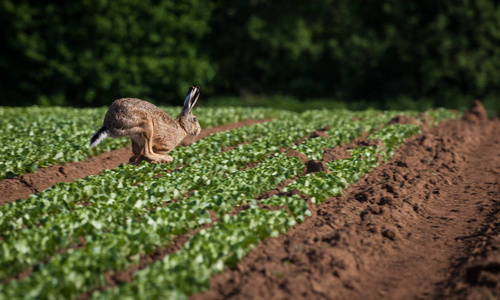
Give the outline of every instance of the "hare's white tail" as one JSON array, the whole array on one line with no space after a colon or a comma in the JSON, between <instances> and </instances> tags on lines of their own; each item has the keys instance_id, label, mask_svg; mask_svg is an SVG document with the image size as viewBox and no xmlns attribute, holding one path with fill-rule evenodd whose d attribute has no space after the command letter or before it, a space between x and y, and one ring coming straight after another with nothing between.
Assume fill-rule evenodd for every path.
<instances>
[{"instance_id":1,"label":"hare's white tail","mask_svg":"<svg viewBox=\"0 0 500 300\"><path fill-rule=\"evenodd\" d=\"M109 132L107 128L104 126L103 126L93 135L90 141L90 147L93 147L100 143L102 140L109 136Z\"/></svg>"}]
</instances>

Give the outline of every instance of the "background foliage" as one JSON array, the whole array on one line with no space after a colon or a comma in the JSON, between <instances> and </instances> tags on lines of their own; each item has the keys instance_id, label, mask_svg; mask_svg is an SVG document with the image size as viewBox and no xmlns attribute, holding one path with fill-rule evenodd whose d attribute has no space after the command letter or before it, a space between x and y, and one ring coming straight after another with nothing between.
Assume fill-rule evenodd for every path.
<instances>
[{"instance_id":1,"label":"background foliage","mask_svg":"<svg viewBox=\"0 0 500 300\"><path fill-rule=\"evenodd\" d=\"M0 48L0 70L9 76L2 81L0 88L3 104L30 104L34 102L41 104L68 104L80 106L93 105L107 105L116 98L128 96L137 96L159 99L174 99L187 91L191 81L206 86L214 76L214 68L211 62L201 50L200 41L210 30L208 23L214 5L208 1L187 0L179 1L129 0L110 1L92 0L68 1L15 1L7 0L1 2L0 15L0 35L7 37L5 47Z\"/></svg>"},{"instance_id":2,"label":"background foliage","mask_svg":"<svg viewBox=\"0 0 500 300\"><path fill-rule=\"evenodd\" d=\"M417 1L364 1L330 0L313 1L219 0L203 1L105 0L53 1L24 1L2 0L0 4L0 34L6 38L0 52L0 71L8 76L0 82L0 96L3 105L26 105L30 104L87 106L104 105L119 97L138 97L166 104L177 104L191 83L203 86L205 96L242 96L246 104L265 104L256 95L278 95L277 102L287 102L291 96L298 107L304 100L323 99L332 106L365 107L424 109L435 105L460 108L467 105L474 98L481 98L492 108L500 106L500 7L498 1L481 0ZM231 103L230 99L217 97L211 103Z\"/></svg>"}]
</instances>

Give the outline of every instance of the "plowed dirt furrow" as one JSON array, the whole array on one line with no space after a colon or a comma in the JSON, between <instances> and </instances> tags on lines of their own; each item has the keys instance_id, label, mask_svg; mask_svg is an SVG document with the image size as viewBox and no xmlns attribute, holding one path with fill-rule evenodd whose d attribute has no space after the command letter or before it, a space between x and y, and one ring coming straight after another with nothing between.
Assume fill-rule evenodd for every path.
<instances>
[{"instance_id":1,"label":"plowed dirt furrow","mask_svg":"<svg viewBox=\"0 0 500 300\"><path fill-rule=\"evenodd\" d=\"M466 250L460 254L454 265L444 281L439 284L437 289L436 298L448 298L453 297L467 299L498 299L500 294L500 165L500 138L496 136L482 145L480 153L470 162L472 166L468 172L465 179L468 184L464 186L462 190L464 197L469 197L468 201L476 204L477 211L482 212L486 217L482 223L475 218L465 220L468 223L475 224L476 230L469 234L456 237L456 240L464 245ZM481 173L471 173L474 169Z\"/></svg>"},{"instance_id":2,"label":"plowed dirt furrow","mask_svg":"<svg viewBox=\"0 0 500 300\"><path fill-rule=\"evenodd\" d=\"M360 286L361 298L370 297L374 295L394 299L433 298L441 294L440 286L449 280L453 280L450 275L453 274L453 265L470 254L468 250L468 239L474 239L477 231L489 221L488 215L494 209L495 201L500 200L499 189L486 183L498 182L498 172L500 168L500 160L498 156L500 149L499 126L496 130L477 139L477 143L470 144L470 152L463 155L464 163L451 168L450 176L446 178L444 184L437 184L433 196L424 205L426 216L417 218L408 231L408 236L397 243L397 248L390 255L384 256L371 266L366 278ZM439 167L429 170L438 173ZM456 153L462 153L459 149Z\"/></svg>"},{"instance_id":3,"label":"plowed dirt furrow","mask_svg":"<svg viewBox=\"0 0 500 300\"><path fill-rule=\"evenodd\" d=\"M121 164L127 163L132 153L131 145L123 148L106 152L94 157L90 157L83 161L66 163L65 165L55 165L41 169L35 173L29 173L11 178L0 180L0 206L18 199L23 199L28 197L32 194L41 192L46 189L60 182L74 182L76 179L99 174L106 169L113 169L117 167ZM203 129L197 137L186 137L181 143L184 147L211 134L212 134L250 125L270 121L266 119L261 120L244 120L234 123Z\"/></svg>"},{"instance_id":4,"label":"plowed dirt furrow","mask_svg":"<svg viewBox=\"0 0 500 300\"><path fill-rule=\"evenodd\" d=\"M491 222L491 213L497 209L500 198L498 179L500 172L500 121L491 121L466 115L465 119L448 121L407 141L390 162L381 165L367 176L344 192L344 196L333 198L319 206L305 222L290 230L286 235L265 240L236 266L211 279L211 290L201 294L192 295L192 299L250 298L257 299L391 299L438 298L443 295L464 296L452 275L468 273L467 267L459 263L474 253L481 253L488 246L490 258L496 240L490 236L490 243L471 243L470 239L486 237L476 234ZM494 295L499 285L483 280L484 295ZM491 270L489 261L484 269L493 274L499 273Z\"/></svg>"}]
</instances>

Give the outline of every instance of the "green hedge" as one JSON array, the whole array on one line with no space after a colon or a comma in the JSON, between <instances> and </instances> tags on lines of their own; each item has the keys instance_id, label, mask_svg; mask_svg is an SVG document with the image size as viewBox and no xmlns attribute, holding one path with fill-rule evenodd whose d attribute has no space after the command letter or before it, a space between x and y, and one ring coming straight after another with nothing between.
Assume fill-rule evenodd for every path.
<instances>
[{"instance_id":1,"label":"green hedge","mask_svg":"<svg viewBox=\"0 0 500 300\"><path fill-rule=\"evenodd\" d=\"M0 33L4 38L0 53L0 72L7 75L0 83L0 97L3 105L45 104L85 106L104 105L119 97L138 97L162 103L176 104L191 83L203 86L205 97L212 95L283 95L302 99L318 98L353 102L362 107L371 106L394 109L424 109L434 106L465 108L473 98L481 98L491 107L499 109L500 95L500 25L498 1L483 0L362 2L346 0L299 1L209 0L158 1L148 0L81 0L65 2L55 1L25 1L3 0L0 4Z\"/></svg>"},{"instance_id":2,"label":"green hedge","mask_svg":"<svg viewBox=\"0 0 500 300\"><path fill-rule=\"evenodd\" d=\"M96 0L62 1L25 1L5 0L0 2L0 35L6 37L0 51L0 70L4 75L0 87L3 105L33 104L52 105L68 104L82 106L108 105L115 99L122 97L139 97L164 103L186 93L190 85L194 83L205 86L214 78L215 70L208 57L202 52L200 41L210 30L207 24L214 6L211 1L191 0L175 1L129 0L106 1Z\"/></svg>"},{"instance_id":3,"label":"green hedge","mask_svg":"<svg viewBox=\"0 0 500 300\"><path fill-rule=\"evenodd\" d=\"M217 85L246 94L260 93L290 95L304 99L311 98L329 98L342 101L357 102L363 107L372 106L389 109L427 109L432 106L465 107L476 97L483 99L492 107L500 110L500 53L500 8L498 1L478 0L436 1L432 0L414 1L375 1L325 0L321 1L279 0L275 1L220 1L211 20L213 29L210 39L216 40L210 56L220 67Z\"/></svg>"}]
</instances>

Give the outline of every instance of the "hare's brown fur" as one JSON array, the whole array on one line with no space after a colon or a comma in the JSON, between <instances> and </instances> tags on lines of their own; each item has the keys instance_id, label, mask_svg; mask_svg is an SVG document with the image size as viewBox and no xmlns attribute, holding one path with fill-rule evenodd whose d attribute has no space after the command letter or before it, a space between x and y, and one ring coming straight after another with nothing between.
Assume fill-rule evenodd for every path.
<instances>
[{"instance_id":1,"label":"hare's brown fur","mask_svg":"<svg viewBox=\"0 0 500 300\"><path fill-rule=\"evenodd\" d=\"M144 160L154 163L167 163L172 162L173 158L167 154L176 147L186 135L197 135L201 129L196 118L191 112L199 94L199 88L191 88L180 115L175 119L172 118L165 112L149 102L138 99L130 98L125 98L114 101L106 113L102 127L91 140L91 146L98 137L100 131L107 133L104 137L129 137L132 141L132 147L134 155L130 159L130 164L137 164Z\"/></svg>"}]
</instances>

